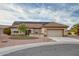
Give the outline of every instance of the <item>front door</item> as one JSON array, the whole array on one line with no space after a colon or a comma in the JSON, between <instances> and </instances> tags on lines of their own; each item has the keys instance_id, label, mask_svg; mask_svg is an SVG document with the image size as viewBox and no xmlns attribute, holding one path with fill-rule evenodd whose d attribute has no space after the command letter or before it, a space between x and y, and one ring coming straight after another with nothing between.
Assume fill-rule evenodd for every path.
<instances>
[{"instance_id":1,"label":"front door","mask_svg":"<svg viewBox=\"0 0 79 59\"><path fill-rule=\"evenodd\" d=\"M27 30L25 33L25 35L29 35L31 32L31 30Z\"/></svg>"}]
</instances>

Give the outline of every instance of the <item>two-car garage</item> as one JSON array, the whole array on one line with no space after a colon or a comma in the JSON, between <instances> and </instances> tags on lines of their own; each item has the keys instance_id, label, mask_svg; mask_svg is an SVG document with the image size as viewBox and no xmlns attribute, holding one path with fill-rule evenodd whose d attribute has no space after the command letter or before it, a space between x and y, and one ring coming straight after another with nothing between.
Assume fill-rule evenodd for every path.
<instances>
[{"instance_id":1,"label":"two-car garage","mask_svg":"<svg viewBox=\"0 0 79 59\"><path fill-rule=\"evenodd\" d=\"M64 34L64 30L62 29L48 29L47 32L47 36L50 37L62 37Z\"/></svg>"},{"instance_id":2,"label":"two-car garage","mask_svg":"<svg viewBox=\"0 0 79 59\"><path fill-rule=\"evenodd\" d=\"M66 31L68 26L66 25L54 22L51 22L47 24L44 26L46 28L47 36L50 37L61 37L66 35Z\"/></svg>"}]
</instances>

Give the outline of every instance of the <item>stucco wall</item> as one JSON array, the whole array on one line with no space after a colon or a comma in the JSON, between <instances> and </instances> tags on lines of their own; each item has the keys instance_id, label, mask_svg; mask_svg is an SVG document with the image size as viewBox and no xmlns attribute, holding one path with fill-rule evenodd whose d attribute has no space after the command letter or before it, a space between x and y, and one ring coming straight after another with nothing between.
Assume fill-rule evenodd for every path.
<instances>
[{"instance_id":1,"label":"stucco wall","mask_svg":"<svg viewBox=\"0 0 79 59\"><path fill-rule=\"evenodd\" d=\"M1 27L0 29L0 35L4 34L3 33L3 29Z\"/></svg>"},{"instance_id":2,"label":"stucco wall","mask_svg":"<svg viewBox=\"0 0 79 59\"><path fill-rule=\"evenodd\" d=\"M67 35L67 28L64 28L64 35Z\"/></svg>"},{"instance_id":3,"label":"stucco wall","mask_svg":"<svg viewBox=\"0 0 79 59\"><path fill-rule=\"evenodd\" d=\"M11 34L13 35L24 34L26 33L21 32L16 28L11 28ZM38 32L38 34L41 33L41 29L30 29L31 31L31 33L35 33ZM14 33L14 31L18 31L18 33Z\"/></svg>"},{"instance_id":4,"label":"stucco wall","mask_svg":"<svg viewBox=\"0 0 79 59\"><path fill-rule=\"evenodd\" d=\"M36 31L40 31L38 32L44 34L42 35L47 34L47 30L50 29L59 29L64 30L64 35L67 35L67 31L66 33L67 29L65 28L41 28L43 29L36 30ZM21 33L17 28L11 28L11 33L12 35L16 34L15 35L19 34L23 34L25 33ZM32 31L30 32L34 33L34 31L35 33L35 29L31 29ZM14 31L19 31L19 33L14 33Z\"/></svg>"},{"instance_id":5,"label":"stucco wall","mask_svg":"<svg viewBox=\"0 0 79 59\"><path fill-rule=\"evenodd\" d=\"M30 32L35 33L37 32L39 34L43 31L40 29L32 29L32 31Z\"/></svg>"}]
</instances>

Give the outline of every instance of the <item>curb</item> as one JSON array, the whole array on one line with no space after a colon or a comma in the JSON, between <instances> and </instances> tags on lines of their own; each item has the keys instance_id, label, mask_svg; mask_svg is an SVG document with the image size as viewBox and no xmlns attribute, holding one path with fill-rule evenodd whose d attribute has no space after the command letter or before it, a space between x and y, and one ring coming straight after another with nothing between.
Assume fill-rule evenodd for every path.
<instances>
[{"instance_id":1,"label":"curb","mask_svg":"<svg viewBox=\"0 0 79 59\"><path fill-rule=\"evenodd\" d=\"M36 47L47 45L51 45L64 44L79 44L79 42L40 42L42 43L38 43L26 44L14 46L2 48L0 48L0 56L2 56L6 54L14 52L19 50L31 48Z\"/></svg>"}]
</instances>

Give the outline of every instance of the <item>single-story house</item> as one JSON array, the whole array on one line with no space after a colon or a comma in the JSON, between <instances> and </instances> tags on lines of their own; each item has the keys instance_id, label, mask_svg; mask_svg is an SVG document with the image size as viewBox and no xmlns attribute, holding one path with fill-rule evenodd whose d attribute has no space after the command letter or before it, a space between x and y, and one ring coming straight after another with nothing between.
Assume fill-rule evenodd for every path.
<instances>
[{"instance_id":1,"label":"single-story house","mask_svg":"<svg viewBox=\"0 0 79 59\"><path fill-rule=\"evenodd\" d=\"M42 36L46 35L52 37L56 37L54 36L59 37L61 37L65 35L66 35L66 31L68 26L54 22L26 22L16 21L12 24L11 29L11 34L14 35L21 34L25 34L23 33L18 30L18 26L23 23L24 25L25 23L28 28L28 30L32 31L31 32L30 35L38 35Z\"/></svg>"}]
</instances>

